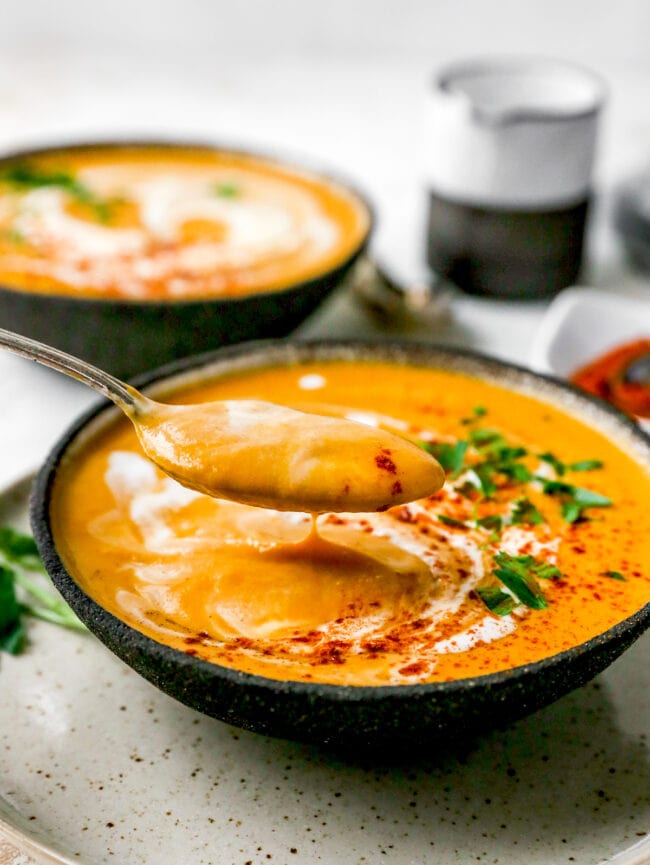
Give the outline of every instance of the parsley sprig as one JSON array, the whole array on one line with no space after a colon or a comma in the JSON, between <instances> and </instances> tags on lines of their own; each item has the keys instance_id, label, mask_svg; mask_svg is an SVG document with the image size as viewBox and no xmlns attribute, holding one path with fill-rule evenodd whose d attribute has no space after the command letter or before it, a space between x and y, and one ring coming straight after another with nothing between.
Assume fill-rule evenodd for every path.
<instances>
[{"instance_id":1,"label":"parsley sprig","mask_svg":"<svg viewBox=\"0 0 650 865\"><path fill-rule=\"evenodd\" d=\"M544 522L544 518L542 514L532 502L527 497L521 497L514 502L510 518L511 525L512 524L538 525Z\"/></svg>"},{"instance_id":2,"label":"parsley sprig","mask_svg":"<svg viewBox=\"0 0 650 865\"><path fill-rule=\"evenodd\" d=\"M502 531L508 526L519 525L537 526L545 522L544 514L526 494L526 485L559 502L562 516L568 524L588 519L587 509L611 507L612 499L593 490L567 482L564 478L567 473L592 471L603 467L602 460L584 459L567 463L551 452L533 453L521 446L510 442L496 429L480 426L479 422L487 413L484 407L476 406L467 417L461 418L460 424L466 428L465 438L452 442L422 442L423 447L438 459L453 485L455 490L473 505L473 514L465 519L439 514L438 521L452 528L482 530L490 534L481 549L500 543ZM488 609L500 616L508 615L520 604L536 610L544 609L549 605L539 581L560 579L562 575L557 567L528 555L513 555L500 551L494 554L492 570L487 582L475 590ZM497 492L517 485L522 489L519 497L509 501L508 510L498 503ZM495 508L503 512L479 516L479 505L489 500L495 501ZM554 477L543 476L534 460L544 463L552 469ZM626 580L619 571L607 570L601 574L615 580Z\"/></svg>"},{"instance_id":3,"label":"parsley sprig","mask_svg":"<svg viewBox=\"0 0 650 865\"><path fill-rule=\"evenodd\" d=\"M568 471L591 471L602 468L603 464L601 460L593 459L588 459L579 461L572 463L566 463L557 458L552 452L545 452L539 455L540 460L552 466L558 476L561 477Z\"/></svg>"},{"instance_id":4,"label":"parsley sprig","mask_svg":"<svg viewBox=\"0 0 650 865\"><path fill-rule=\"evenodd\" d=\"M569 523L573 523L584 518L584 511L588 508L600 508L609 507L613 504L611 499L597 492L560 481L541 479L544 494L558 497L561 502L561 512L564 519Z\"/></svg>"},{"instance_id":5,"label":"parsley sprig","mask_svg":"<svg viewBox=\"0 0 650 865\"><path fill-rule=\"evenodd\" d=\"M438 461L445 472L453 476L457 476L463 470L465 457L468 447L468 441L460 440L453 444L445 443L423 442L422 447Z\"/></svg>"},{"instance_id":6,"label":"parsley sprig","mask_svg":"<svg viewBox=\"0 0 650 865\"><path fill-rule=\"evenodd\" d=\"M112 203L95 195L90 189L71 173L63 170L50 170L42 169L27 162L19 162L8 166L0 172L0 182L5 183L14 188L21 191L46 187L57 187L64 190L71 198L89 207L98 221L105 223L110 220L112 209Z\"/></svg>"},{"instance_id":7,"label":"parsley sprig","mask_svg":"<svg viewBox=\"0 0 650 865\"><path fill-rule=\"evenodd\" d=\"M602 572L601 571L601 575L617 581L626 581L626 577L619 571L613 570L606 570Z\"/></svg>"},{"instance_id":8,"label":"parsley sprig","mask_svg":"<svg viewBox=\"0 0 650 865\"><path fill-rule=\"evenodd\" d=\"M501 587L493 585L480 587L475 591L491 612L501 616L510 614L517 604L522 604L532 609L541 610L549 606L538 580L553 580L561 578L561 571L550 563L538 560L529 555L511 555L504 551L500 551L493 556L494 566L492 576L500 581L508 591L504 592Z\"/></svg>"},{"instance_id":9,"label":"parsley sprig","mask_svg":"<svg viewBox=\"0 0 650 865\"><path fill-rule=\"evenodd\" d=\"M535 525L545 522L543 516L533 503L525 497L521 497L514 502L511 512L505 515L497 514L489 514L478 518L476 503L474 507L474 514L471 519L463 520L442 514L437 517L439 521L449 526L466 529L474 528L486 530L491 533L491 540L498 540L500 532L507 526L520 524Z\"/></svg>"},{"instance_id":10,"label":"parsley sprig","mask_svg":"<svg viewBox=\"0 0 650 865\"><path fill-rule=\"evenodd\" d=\"M475 425L487 413L483 406L475 406L470 416L461 419L461 424L469 427L466 438L453 442L423 442L421 446L435 457L452 480L462 476L460 484L456 486L457 492L469 499L492 499L503 486L536 482L541 484L543 494L560 499L562 516L569 524L587 519L585 511L590 508L610 507L612 503L608 497L588 489L559 480L568 472L586 472L602 468L603 462L597 459L585 459L569 463L563 461L551 452L532 454L523 446L510 444L499 430ZM544 515L523 495L516 503L509 520L504 520L503 525L522 523L534 525L544 521ZM531 471L530 458L535 457L553 469L556 478L550 479ZM472 523L457 520L455 524L470 528Z\"/></svg>"},{"instance_id":11,"label":"parsley sprig","mask_svg":"<svg viewBox=\"0 0 650 865\"><path fill-rule=\"evenodd\" d=\"M234 182L217 182L212 186L213 193L220 198L237 198L240 194L240 189Z\"/></svg>"},{"instance_id":12,"label":"parsley sprig","mask_svg":"<svg viewBox=\"0 0 650 865\"><path fill-rule=\"evenodd\" d=\"M23 618L26 614L74 630L85 631L86 629L65 602L48 588L49 579L40 560L35 542L32 538L9 527L0 527L0 649L16 655L25 647L26 635Z\"/></svg>"}]
</instances>

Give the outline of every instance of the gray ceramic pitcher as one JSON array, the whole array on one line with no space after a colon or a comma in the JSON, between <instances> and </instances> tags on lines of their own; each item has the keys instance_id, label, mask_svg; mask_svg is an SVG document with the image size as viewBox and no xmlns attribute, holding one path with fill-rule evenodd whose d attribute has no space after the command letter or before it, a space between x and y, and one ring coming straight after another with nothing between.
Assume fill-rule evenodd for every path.
<instances>
[{"instance_id":1,"label":"gray ceramic pitcher","mask_svg":"<svg viewBox=\"0 0 650 865\"><path fill-rule=\"evenodd\" d=\"M507 297L535 297L549 295L574 281L581 263L585 223L591 190L598 118L606 95L599 77L568 62L526 58L466 61L439 71L428 99L425 123L425 174L429 194L428 261L432 269L471 293Z\"/></svg>"}]
</instances>

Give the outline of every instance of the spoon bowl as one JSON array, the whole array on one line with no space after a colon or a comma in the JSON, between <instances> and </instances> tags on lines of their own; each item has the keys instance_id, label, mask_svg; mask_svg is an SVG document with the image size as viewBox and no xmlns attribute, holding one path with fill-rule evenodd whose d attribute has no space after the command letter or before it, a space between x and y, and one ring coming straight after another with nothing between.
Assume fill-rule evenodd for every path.
<instances>
[{"instance_id":1,"label":"spoon bowl","mask_svg":"<svg viewBox=\"0 0 650 865\"><path fill-rule=\"evenodd\" d=\"M236 400L186 405L171 405L152 400L128 384L82 360L34 340L0 329L0 346L82 381L114 402L133 423L145 454L162 470L184 486L215 497L273 509L317 513L332 511L359 512L381 510L437 492L444 484L444 473L436 460L422 448L384 429L373 429L353 421L304 412L258 400Z\"/></svg>"}]
</instances>

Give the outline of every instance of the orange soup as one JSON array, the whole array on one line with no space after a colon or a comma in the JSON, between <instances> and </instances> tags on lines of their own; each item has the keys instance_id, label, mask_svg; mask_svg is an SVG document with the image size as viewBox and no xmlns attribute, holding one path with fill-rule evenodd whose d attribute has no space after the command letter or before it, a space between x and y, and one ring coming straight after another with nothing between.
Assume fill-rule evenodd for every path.
<instances>
[{"instance_id":1,"label":"orange soup","mask_svg":"<svg viewBox=\"0 0 650 865\"><path fill-rule=\"evenodd\" d=\"M139 300L229 297L279 289L320 275L348 259L359 248L369 229L369 212L359 198L335 182L261 158L201 147L99 147L51 151L0 164L0 284L23 290L96 298Z\"/></svg>"},{"instance_id":2,"label":"orange soup","mask_svg":"<svg viewBox=\"0 0 650 865\"><path fill-rule=\"evenodd\" d=\"M370 514L321 514L314 533L308 514L268 510L217 500L179 486L144 458L130 423L118 420L69 454L58 473L52 500L52 523L58 551L72 576L102 607L152 639L211 662L271 678L357 685L389 685L448 680L495 672L538 660L584 642L641 609L650 599L650 476L626 453L602 434L550 404L461 373L375 362L330 361L241 372L174 392L173 402L260 398L348 418L398 432L434 453L447 473L445 488L432 497Z\"/></svg>"}]
</instances>

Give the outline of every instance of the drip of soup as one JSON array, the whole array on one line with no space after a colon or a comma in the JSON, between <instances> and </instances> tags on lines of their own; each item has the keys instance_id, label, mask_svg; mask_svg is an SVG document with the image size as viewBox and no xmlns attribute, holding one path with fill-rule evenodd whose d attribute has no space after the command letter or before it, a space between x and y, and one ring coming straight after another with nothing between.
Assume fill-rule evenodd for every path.
<instances>
[{"instance_id":1,"label":"drip of soup","mask_svg":"<svg viewBox=\"0 0 650 865\"><path fill-rule=\"evenodd\" d=\"M142 300L241 296L259 291L276 290L318 276L344 262L358 249L369 229L369 214L362 201L338 183L261 158L199 147L105 147L51 151L0 165L0 284L28 291L47 292L85 297Z\"/></svg>"},{"instance_id":2,"label":"drip of soup","mask_svg":"<svg viewBox=\"0 0 650 865\"><path fill-rule=\"evenodd\" d=\"M475 378L447 371L371 362L332 361L244 371L174 392L172 402L263 398L334 414L399 433L435 455L447 473L447 484L434 495L381 512L322 514L313 528L309 514L260 508L212 498L180 486L145 459L130 423L120 419L74 447L59 470L53 492L51 516L56 545L65 564L79 585L104 608L152 639L213 663L272 678L354 685L394 685L449 680L499 671L544 658L588 640L642 608L650 599L650 511L650 477L638 463L600 433L548 403Z\"/></svg>"}]
</instances>

